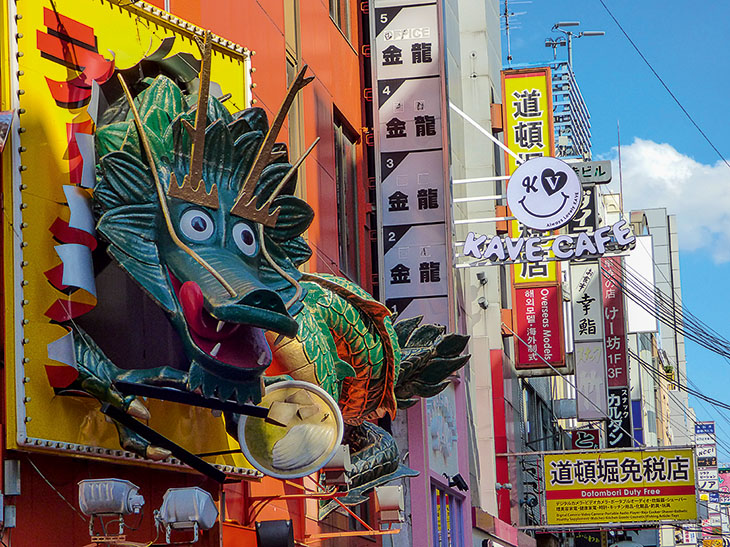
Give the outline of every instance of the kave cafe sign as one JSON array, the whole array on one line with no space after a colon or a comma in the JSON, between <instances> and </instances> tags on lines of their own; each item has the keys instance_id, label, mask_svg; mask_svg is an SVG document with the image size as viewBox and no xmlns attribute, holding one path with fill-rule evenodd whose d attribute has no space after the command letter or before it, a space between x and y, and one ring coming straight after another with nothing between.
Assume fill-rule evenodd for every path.
<instances>
[{"instance_id":1,"label":"kave cafe sign","mask_svg":"<svg viewBox=\"0 0 730 547\"><path fill-rule=\"evenodd\" d=\"M678 450L659 450L558 454L544 456L545 490L547 525L566 525L616 523L641 523L671 521L678 522L695 520L697 516L694 461L692 449Z\"/></svg>"},{"instance_id":2,"label":"kave cafe sign","mask_svg":"<svg viewBox=\"0 0 730 547\"><path fill-rule=\"evenodd\" d=\"M581 184L578 177L567 163L552 157L540 157L529 160L516 169L510 178L507 189L507 204L514 217L527 227L540 232L552 231L566 225L579 210L582 194ZM509 263L520 261L539 262L545 259L549 251L558 260L601 256L608 250L623 250L635 244L636 239L624 219L611 226L604 226L593 232L581 232L576 235L560 235L556 236L507 238L494 236L487 243L487 236L469 232L464 243L463 253L476 259L489 260L494 262Z\"/></svg>"}]
</instances>

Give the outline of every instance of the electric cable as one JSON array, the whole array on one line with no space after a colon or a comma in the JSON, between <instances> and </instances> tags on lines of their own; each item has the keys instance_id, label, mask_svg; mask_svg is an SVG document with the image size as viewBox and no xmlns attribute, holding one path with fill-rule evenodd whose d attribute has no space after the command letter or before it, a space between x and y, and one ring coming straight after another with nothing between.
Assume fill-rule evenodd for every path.
<instances>
[{"instance_id":1,"label":"electric cable","mask_svg":"<svg viewBox=\"0 0 730 547\"><path fill-rule=\"evenodd\" d=\"M576 393L584 397L587 402L600 412L604 411L593 401L581 391L577 387L574 382L570 380L549 362L540 354L536 354L551 370L564 379L566 383L575 389ZM634 437L633 432L627 431L623 426L619 426L620 430L627 434L632 439L633 445L631 446L642 447L646 447L645 443L641 443ZM511 332L515 338L527 347L529 346L512 328L502 321L501 326Z\"/></svg>"},{"instance_id":2,"label":"electric cable","mask_svg":"<svg viewBox=\"0 0 730 547\"><path fill-rule=\"evenodd\" d=\"M680 390L695 394L690 390L680 384L670 376L663 374L660 370L656 369L632 351L628 351L628 355L635 360L644 368L648 371L656 378L660 378L671 384L678 386ZM667 390L659 383L659 387L681 407L683 407L682 402L677 399L672 392L673 390ZM730 453L730 444L723 440L721 441L716 435L716 444L720 445L727 453ZM696 426L699 422L687 414L684 408L686 417ZM711 401L717 401L697 392L698 396L705 397ZM727 406L730 410L730 405L718 401L721 405Z\"/></svg>"},{"instance_id":3,"label":"electric cable","mask_svg":"<svg viewBox=\"0 0 730 547\"><path fill-rule=\"evenodd\" d=\"M627 296L644 310L658 318L663 323L693 341L711 351L725 357L730 358L730 341L717 334L710 334L715 332L712 328L706 325L687 310L682 308L679 312L675 306L668 308L662 304L667 295L656 289L650 292L647 286L636 281L635 277L623 267L620 273L615 274L601 266L604 276L612 281L616 286L620 287Z\"/></svg>"},{"instance_id":4,"label":"electric cable","mask_svg":"<svg viewBox=\"0 0 730 547\"><path fill-rule=\"evenodd\" d=\"M611 11L603 0L599 0L600 3L611 18L641 58L671 97L705 140L713 149L728 168L730 168L730 164L728 161L710 139L668 86L641 51Z\"/></svg>"},{"instance_id":5,"label":"electric cable","mask_svg":"<svg viewBox=\"0 0 730 547\"><path fill-rule=\"evenodd\" d=\"M27 460L39 475L58 496L85 522L88 522L86 518L80 513L77 508L66 499L63 495L45 476L31 459L27 456Z\"/></svg>"}]
</instances>

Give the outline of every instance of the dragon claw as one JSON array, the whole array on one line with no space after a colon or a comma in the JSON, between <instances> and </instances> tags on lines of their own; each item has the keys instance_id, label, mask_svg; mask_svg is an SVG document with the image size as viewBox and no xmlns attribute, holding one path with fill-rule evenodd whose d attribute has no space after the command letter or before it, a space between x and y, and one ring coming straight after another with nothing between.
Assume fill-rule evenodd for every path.
<instances>
[{"instance_id":1,"label":"dragon claw","mask_svg":"<svg viewBox=\"0 0 730 547\"><path fill-rule=\"evenodd\" d=\"M172 453L168 450L160 447L150 445L146 447L145 452L145 457L154 461L161 461L169 457Z\"/></svg>"},{"instance_id":2,"label":"dragon claw","mask_svg":"<svg viewBox=\"0 0 730 547\"><path fill-rule=\"evenodd\" d=\"M126 411L130 415L141 420L150 420L150 415L149 410L137 399L133 399L130 403Z\"/></svg>"}]
</instances>

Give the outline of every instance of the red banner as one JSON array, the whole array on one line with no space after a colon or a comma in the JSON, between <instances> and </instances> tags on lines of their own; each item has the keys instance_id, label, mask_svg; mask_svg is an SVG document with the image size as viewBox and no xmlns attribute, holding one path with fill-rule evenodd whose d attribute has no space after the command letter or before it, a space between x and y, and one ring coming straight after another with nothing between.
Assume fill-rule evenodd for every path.
<instances>
[{"instance_id":1,"label":"red banner","mask_svg":"<svg viewBox=\"0 0 730 547\"><path fill-rule=\"evenodd\" d=\"M629 385L626 347L626 338L624 318L624 298L621 286L621 257L615 257L601 258L603 306L605 341L608 387L623 387Z\"/></svg>"},{"instance_id":2,"label":"red banner","mask_svg":"<svg viewBox=\"0 0 730 547\"><path fill-rule=\"evenodd\" d=\"M521 340L517 341L517 351L516 368L549 368L545 361L554 366L562 366L564 361L563 344L563 331L561 289L556 286L544 286L528 288L515 288L513 305L515 316L516 332Z\"/></svg>"}]
</instances>

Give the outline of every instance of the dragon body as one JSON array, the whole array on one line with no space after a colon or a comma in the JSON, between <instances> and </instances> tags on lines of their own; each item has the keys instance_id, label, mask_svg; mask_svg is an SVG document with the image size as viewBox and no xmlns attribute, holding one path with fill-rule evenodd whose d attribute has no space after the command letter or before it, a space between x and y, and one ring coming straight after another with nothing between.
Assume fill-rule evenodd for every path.
<instances>
[{"instance_id":1,"label":"dragon body","mask_svg":"<svg viewBox=\"0 0 730 547\"><path fill-rule=\"evenodd\" d=\"M97 229L113 262L164 312L177 335L184 354L182 362L172 366L125 370L118 367L78 324L73 326L79 376L67 392L82 391L145 418L146 409L136 400L116 392L113 383L121 379L198 392L207 397L256 403L260 401L262 376L272 381L283 376L319 384L339 403L347 428L345 437L353 457L352 488L347 501L356 504L371 487L413 472L399 463L397 446L388 433L371 422L414 404L418 396L432 396L446 387L449 376L469 359L461 355L468 337L445 333L443 326L421 325L420 317L392 323L389 310L352 282L334 276L303 273L298 269L312 254L302 235L313 219L312 208L294 195L296 176L283 145L267 146L269 127L264 111L254 107L233 115L216 99L186 95L173 81L162 75L136 83L135 111L120 96L102 116L95 135L99 160L94 198ZM118 424L121 446L151 458L164 458L166 454ZM240 213L241 195L253 193L248 212ZM200 172L200 187L187 180L195 168ZM208 108L201 116L196 100ZM255 178L246 191L246 183L255 172ZM195 139L204 133L204 145Z\"/></svg>"}]
</instances>

